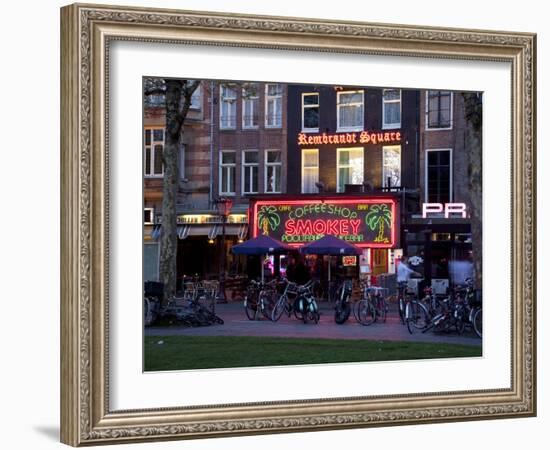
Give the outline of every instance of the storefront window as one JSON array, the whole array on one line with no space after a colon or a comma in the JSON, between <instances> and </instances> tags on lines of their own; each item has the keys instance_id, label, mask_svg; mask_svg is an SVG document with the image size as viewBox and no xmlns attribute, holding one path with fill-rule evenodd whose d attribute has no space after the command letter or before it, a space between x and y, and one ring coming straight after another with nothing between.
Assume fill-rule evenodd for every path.
<instances>
[{"instance_id":1,"label":"storefront window","mask_svg":"<svg viewBox=\"0 0 550 450\"><path fill-rule=\"evenodd\" d=\"M348 91L346 92L338 92L337 97L338 107L337 114L338 118L337 127L339 131L343 131L362 130L364 125L364 108L363 91Z\"/></svg>"},{"instance_id":2,"label":"storefront window","mask_svg":"<svg viewBox=\"0 0 550 450\"><path fill-rule=\"evenodd\" d=\"M452 93L449 91L427 91L427 129L447 129L452 127Z\"/></svg>"},{"instance_id":3,"label":"storefront window","mask_svg":"<svg viewBox=\"0 0 550 450\"><path fill-rule=\"evenodd\" d=\"M337 152L337 192L345 192L345 188L346 184L362 184L364 177L364 165L363 148L353 148L351 149L338 149Z\"/></svg>"},{"instance_id":4,"label":"storefront window","mask_svg":"<svg viewBox=\"0 0 550 450\"><path fill-rule=\"evenodd\" d=\"M308 149L306 150L302 150L302 193L318 193L318 189L316 184L319 180L319 172L318 149Z\"/></svg>"},{"instance_id":5,"label":"storefront window","mask_svg":"<svg viewBox=\"0 0 550 450\"><path fill-rule=\"evenodd\" d=\"M237 90L231 86L223 85L220 88L221 92L220 113L220 129L236 129L236 108Z\"/></svg>"},{"instance_id":6,"label":"storefront window","mask_svg":"<svg viewBox=\"0 0 550 450\"><path fill-rule=\"evenodd\" d=\"M397 89L384 89L383 94L383 128L385 129L400 128L401 124L401 90Z\"/></svg>"},{"instance_id":7,"label":"storefront window","mask_svg":"<svg viewBox=\"0 0 550 450\"><path fill-rule=\"evenodd\" d=\"M308 93L302 95L302 131L319 131L319 93Z\"/></svg>"},{"instance_id":8,"label":"storefront window","mask_svg":"<svg viewBox=\"0 0 550 450\"><path fill-rule=\"evenodd\" d=\"M383 149L383 176L382 185L385 187L392 187L401 186L401 146L385 146Z\"/></svg>"},{"instance_id":9,"label":"storefront window","mask_svg":"<svg viewBox=\"0 0 550 450\"><path fill-rule=\"evenodd\" d=\"M281 174L282 168L281 151L275 150L266 150L265 167L265 193L281 193Z\"/></svg>"}]
</instances>

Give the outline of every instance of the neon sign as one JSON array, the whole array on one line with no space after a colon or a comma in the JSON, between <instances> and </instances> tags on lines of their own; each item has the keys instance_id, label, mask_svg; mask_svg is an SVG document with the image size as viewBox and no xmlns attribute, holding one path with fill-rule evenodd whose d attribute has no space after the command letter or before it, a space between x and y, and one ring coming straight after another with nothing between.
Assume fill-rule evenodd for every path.
<instances>
[{"instance_id":1,"label":"neon sign","mask_svg":"<svg viewBox=\"0 0 550 450\"><path fill-rule=\"evenodd\" d=\"M307 134L303 133L298 134L298 145L301 146L318 145L341 144L366 144L389 143L400 143L402 138L401 132L385 132L363 131L362 132L340 133Z\"/></svg>"},{"instance_id":2,"label":"neon sign","mask_svg":"<svg viewBox=\"0 0 550 450\"><path fill-rule=\"evenodd\" d=\"M439 215L443 213L445 218L448 218L452 215L459 215L463 218L467 218L466 203L423 203L422 206L422 217L426 218L431 215Z\"/></svg>"},{"instance_id":3,"label":"neon sign","mask_svg":"<svg viewBox=\"0 0 550 450\"><path fill-rule=\"evenodd\" d=\"M306 243L314 241L328 234L336 236L360 247L385 248L393 248L396 244L397 226L396 213L396 203L394 199L380 198L340 199L313 197L309 199L291 200L251 200L250 213L252 228L252 237L256 237L261 234L267 235L293 246L300 246Z\"/></svg>"}]
</instances>

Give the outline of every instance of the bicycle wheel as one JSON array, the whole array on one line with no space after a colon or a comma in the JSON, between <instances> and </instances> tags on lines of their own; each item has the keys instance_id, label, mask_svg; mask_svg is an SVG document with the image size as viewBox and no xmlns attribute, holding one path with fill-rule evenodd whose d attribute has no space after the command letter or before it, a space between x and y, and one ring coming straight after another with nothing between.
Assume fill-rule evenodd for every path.
<instances>
[{"instance_id":1,"label":"bicycle wheel","mask_svg":"<svg viewBox=\"0 0 550 450\"><path fill-rule=\"evenodd\" d=\"M369 300L362 300L357 302L356 306L355 315L357 321L362 325L366 326L370 325L375 321L376 317L376 312Z\"/></svg>"},{"instance_id":2,"label":"bicycle wheel","mask_svg":"<svg viewBox=\"0 0 550 450\"><path fill-rule=\"evenodd\" d=\"M246 315L249 320L255 320L258 306L257 301L247 297L245 297L244 304L245 311Z\"/></svg>"},{"instance_id":3,"label":"bicycle wheel","mask_svg":"<svg viewBox=\"0 0 550 450\"><path fill-rule=\"evenodd\" d=\"M398 309L400 320L403 325L405 324L405 302L403 298L404 297L399 297L398 302Z\"/></svg>"},{"instance_id":4,"label":"bicycle wheel","mask_svg":"<svg viewBox=\"0 0 550 450\"><path fill-rule=\"evenodd\" d=\"M405 308L405 318L408 330L411 335L418 330L422 330L426 328L429 322L429 315L426 306L415 300L408 303Z\"/></svg>"},{"instance_id":5,"label":"bicycle wheel","mask_svg":"<svg viewBox=\"0 0 550 450\"><path fill-rule=\"evenodd\" d=\"M302 309L304 305L303 304L305 300L301 297L297 297L294 302L292 310L293 308L294 315L297 320L304 320L304 314Z\"/></svg>"},{"instance_id":6,"label":"bicycle wheel","mask_svg":"<svg viewBox=\"0 0 550 450\"><path fill-rule=\"evenodd\" d=\"M476 334L479 338L482 338L482 308L480 308L474 313L473 322L473 327Z\"/></svg>"},{"instance_id":7,"label":"bicycle wheel","mask_svg":"<svg viewBox=\"0 0 550 450\"><path fill-rule=\"evenodd\" d=\"M308 320L312 321L316 324L320 323L319 322L319 318L320 318L318 311L314 311L309 311L307 312Z\"/></svg>"},{"instance_id":8,"label":"bicycle wheel","mask_svg":"<svg viewBox=\"0 0 550 450\"><path fill-rule=\"evenodd\" d=\"M287 310L287 303L288 301L285 295L282 295L277 301L274 306L271 315L271 320L275 322L279 320L285 310Z\"/></svg>"},{"instance_id":9,"label":"bicycle wheel","mask_svg":"<svg viewBox=\"0 0 550 450\"><path fill-rule=\"evenodd\" d=\"M379 316L381 322L385 324L386 321L388 306L385 300L386 299L380 298L378 301L377 315Z\"/></svg>"},{"instance_id":10,"label":"bicycle wheel","mask_svg":"<svg viewBox=\"0 0 550 450\"><path fill-rule=\"evenodd\" d=\"M263 293L260 299L261 311L263 316L268 319L271 320L272 313L275 305L275 301L273 300L272 293Z\"/></svg>"},{"instance_id":11,"label":"bicycle wheel","mask_svg":"<svg viewBox=\"0 0 550 450\"><path fill-rule=\"evenodd\" d=\"M342 302L342 304L337 304L336 308L335 309L335 323L337 324L341 324L345 323L348 319L351 312L351 308L350 304L346 301L347 302Z\"/></svg>"}]
</instances>

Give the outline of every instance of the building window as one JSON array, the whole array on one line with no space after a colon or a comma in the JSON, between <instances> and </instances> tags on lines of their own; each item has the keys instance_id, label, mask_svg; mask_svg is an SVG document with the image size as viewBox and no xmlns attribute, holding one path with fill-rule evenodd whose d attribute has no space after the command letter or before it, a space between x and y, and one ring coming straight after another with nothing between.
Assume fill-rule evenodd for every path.
<instances>
[{"instance_id":1,"label":"building window","mask_svg":"<svg viewBox=\"0 0 550 450\"><path fill-rule=\"evenodd\" d=\"M220 154L220 194L229 195L235 195L236 164L236 152L224 150Z\"/></svg>"},{"instance_id":2,"label":"building window","mask_svg":"<svg viewBox=\"0 0 550 450\"><path fill-rule=\"evenodd\" d=\"M383 128L386 129L401 128L401 90L397 89L383 89Z\"/></svg>"},{"instance_id":3,"label":"building window","mask_svg":"<svg viewBox=\"0 0 550 450\"><path fill-rule=\"evenodd\" d=\"M363 148L348 148L344 149L337 149L337 192L345 192L345 188L346 184L362 184L364 177L364 165Z\"/></svg>"},{"instance_id":4,"label":"building window","mask_svg":"<svg viewBox=\"0 0 550 450\"><path fill-rule=\"evenodd\" d=\"M401 146L385 146L383 149L383 171L382 187L401 187Z\"/></svg>"},{"instance_id":5,"label":"building window","mask_svg":"<svg viewBox=\"0 0 550 450\"><path fill-rule=\"evenodd\" d=\"M195 110L199 110L199 112L202 108L202 98L201 85L199 85L195 90L192 95L191 98L190 109Z\"/></svg>"},{"instance_id":6,"label":"building window","mask_svg":"<svg viewBox=\"0 0 550 450\"><path fill-rule=\"evenodd\" d=\"M337 93L337 127L338 131L353 131L362 130L364 125L364 91L344 91Z\"/></svg>"},{"instance_id":7,"label":"building window","mask_svg":"<svg viewBox=\"0 0 550 450\"><path fill-rule=\"evenodd\" d=\"M236 129L236 109L237 91L234 87L226 85L221 85L220 88L221 93L220 112L220 129Z\"/></svg>"},{"instance_id":8,"label":"building window","mask_svg":"<svg viewBox=\"0 0 550 450\"><path fill-rule=\"evenodd\" d=\"M251 194L258 193L258 174L259 166L258 151L253 151L247 150L243 151L242 166L242 194Z\"/></svg>"},{"instance_id":9,"label":"building window","mask_svg":"<svg viewBox=\"0 0 550 450\"><path fill-rule=\"evenodd\" d=\"M426 122L427 129L448 129L452 128L452 93L449 91L427 91L426 114L427 115Z\"/></svg>"},{"instance_id":10,"label":"building window","mask_svg":"<svg viewBox=\"0 0 550 450\"><path fill-rule=\"evenodd\" d=\"M145 144L144 167L144 175L150 177L159 177L163 175L163 160L162 162L164 143L164 128L160 128L156 129L145 129Z\"/></svg>"},{"instance_id":11,"label":"building window","mask_svg":"<svg viewBox=\"0 0 550 450\"><path fill-rule=\"evenodd\" d=\"M243 88L242 95L243 96L242 100L243 104L242 113L242 123L243 129L253 129L258 128L259 122L259 93L257 85L253 84Z\"/></svg>"},{"instance_id":12,"label":"building window","mask_svg":"<svg viewBox=\"0 0 550 450\"><path fill-rule=\"evenodd\" d=\"M452 158L450 148L443 150L426 150L426 161L425 190L426 202L433 203L449 203L452 199Z\"/></svg>"},{"instance_id":13,"label":"building window","mask_svg":"<svg viewBox=\"0 0 550 450\"><path fill-rule=\"evenodd\" d=\"M266 109L265 126L268 128L280 128L282 125L282 98L283 88L281 84L266 84Z\"/></svg>"},{"instance_id":14,"label":"building window","mask_svg":"<svg viewBox=\"0 0 550 450\"><path fill-rule=\"evenodd\" d=\"M144 224L154 224L154 208L144 208Z\"/></svg>"},{"instance_id":15,"label":"building window","mask_svg":"<svg viewBox=\"0 0 550 450\"><path fill-rule=\"evenodd\" d=\"M315 132L319 131L319 93L303 93L302 96L302 131L309 132Z\"/></svg>"},{"instance_id":16,"label":"building window","mask_svg":"<svg viewBox=\"0 0 550 450\"><path fill-rule=\"evenodd\" d=\"M282 155L281 151L277 150L266 150L265 163L265 193L281 193L281 182L282 164Z\"/></svg>"},{"instance_id":17,"label":"building window","mask_svg":"<svg viewBox=\"0 0 550 450\"><path fill-rule=\"evenodd\" d=\"M302 193L318 193L318 188L316 184L319 180L319 166L318 149L304 149L302 152Z\"/></svg>"}]
</instances>

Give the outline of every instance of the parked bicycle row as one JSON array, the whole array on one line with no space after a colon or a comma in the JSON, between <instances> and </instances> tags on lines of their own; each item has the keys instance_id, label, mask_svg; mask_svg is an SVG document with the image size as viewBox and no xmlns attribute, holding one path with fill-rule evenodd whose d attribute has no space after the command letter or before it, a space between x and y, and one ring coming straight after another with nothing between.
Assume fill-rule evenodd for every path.
<instances>
[{"instance_id":1,"label":"parked bicycle row","mask_svg":"<svg viewBox=\"0 0 550 450\"><path fill-rule=\"evenodd\" d=\"M409 333L413 334L418 332L425 333L429 331L440 332L455 332L462 335L466 330L473 330L478 337L482 338L482 305L475 295L472 280L467 278L466 285L450 289L446 295L437 295L431 287L424 288L424 297L418 298L405 286L400 286L398 297L399 312L402 323L407 326Z\"/></svg>"},{"instance_id":2,"label":"parked bicycle row","mask_svg":"<svg viewBox=\"0 0 550 450\"><path fill-rule=\"evenodd\" d=\"M447 295L438 295L430 288L425 288L423 297L419 297L404 285L400 287L397 295L398 313L402 324L407 326L410 333L431 331L442 332L454 331L461 334L470 327L480 338L482 334L482 310L480 302L476 302L471 280L467 280L467 286L451 289ZM310 281L303 285L299 285L286 279L275 279L266 283L250 281L245 295L244 306L246 315L249 320L265 319L276 322L285 314L289 318L293 316L299 321L318 323L320 316L318 302L315 296L315 281ZM360 282L360 297L352 300L353 284L351 280L345 280L338 286L334 307L334 322L343 325L353 313L355 320L362 325L368 326L376 322L385 323L390 310L387 289Z\"/></svg>"},{"instance_id":3,"label":"parked bicycle row","mask_svg":"<svg viewBox=\"0 0 550 450\"><path fill-rule=\"evenodd\" d=\"M314 294L316 290L315 281L310 281L303 285L291 282L286 279L275 279L266 283L251 281L246 292L244 303L246 316L251 320L256 320L262 317L277 322L285 313L288 318L293 316L304 323L311 322L318 323L320 316L317 298ZM352 312L356 320L363 325L370 325L376 321L385 322L388 309L387 303L382 293L384 289L377 287L371 287L366 284L361 284L362 298L353 304L352 299L352 280L344 280L336 290L336 297L334 305L334 319L337 324L343 324L348 320Z\"/></svg>"}]
</instances>

